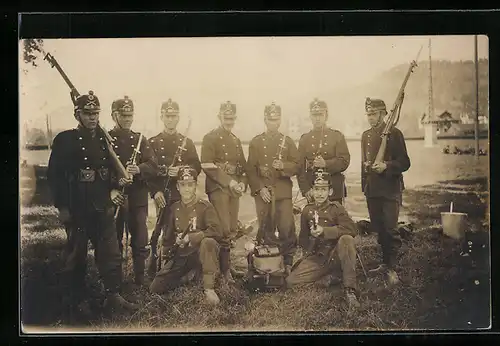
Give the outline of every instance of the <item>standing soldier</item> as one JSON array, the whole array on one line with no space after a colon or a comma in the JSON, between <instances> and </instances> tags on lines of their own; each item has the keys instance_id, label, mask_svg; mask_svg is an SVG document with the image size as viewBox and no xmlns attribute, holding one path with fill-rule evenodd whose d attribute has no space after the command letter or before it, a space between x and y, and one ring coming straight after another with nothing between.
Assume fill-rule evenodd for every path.
<instances>
[{"instance_id":1,"label":"standing soldier","mask_svg":"<svg viewBox=\"0 0 500 346\"><path fill-rule=\"evenodd\" d=\"M404 186L402 173L408 170L410 166L410 160L407 153L404 137L401 131L395 127L392 128L388 138L387 147L383 162L379 164L373 163L379 150L381 143L382 133L386 125L383 119L387 112L384 100L367 98L365 104L366 115L371 128L363 133L361 141L362 157L362 172L361 177L362 189L366 197L368 209L372 227L378 231L378 241L382 249L383 263L371 272L387 272L387 277L390 284L395 284L399 282L399 278L394 269L401 240L398 233L398 226L399 208L402 202L402 193Z\"/></svg>"},{"instance_id":2,"label":"standing soldier","mask_svg":"<svg viewBox=\"0 0 500 346\"><path fill-rule=\"evenodd\" d=\"M281 107L273 103L269 106L265 106L264 119L267 131L253 138L250 143L247 170L251 192L255 199L256 210L259 224L257 242L270 245L278 245L283 256L286 268L289 273L292 264L296 241L295 226L293 213L292 192L292 185L291 177L297 174L299 167L299 154L293 140L278 131L281 123ZM274 235L276 226L280 236Z\"/></svg>"},{"instance_id":3,"label":"standing soldier","mask_svg":"<svg viewBox=\"0 0 500 346\"><path fill-rule=\"evenodd\" d=\"M316 170L322 170L329 173L332 185L332 192L329 199L343 204L343 200L346 196L345 179L343 173L348 167L350 163L350 155L344 135L340 131L332 129L326 126L326 122L328 118L328 112L326 102L316 99L310 103L310 117L314 128L300 138L298 149L301 156L300 160L301 164L300 173L298 177L299 186L302 194L310 203L312 200L312 187L314 179L314 174Z\"/></svg>"},{"instance_id":4,"label":"standing soldier","mask_svg":"<svg viewBox=\"0 0 500 346\"><path fill-rule=\"evenodd\" d=\"M150 138L150 144L155 153L160 170L157 176L150 180L150 186L151 194L155 202L158 217L161 209L165 209L163 220L156 220L164 225L168 222L170 206L175 202L180 200L180 194L176 184L178 172L181 166L190 166L199 174L201 171L201 164L194 144L192 140L177 132L177 128L180 118L179 107L178 103L169 99L161 104L161 119L164 125L164 129L157 136ZM159 232L153 233L150 240L152 261L150 261L148 271L149 275L154 276L156 269L156 260L157 256L156 251L159 237L162 229L158 228ZM185 148L181 147L185 139Z\"/></svg>"},{"instance_id":5,"label":"standing soldier","mask_svg":"<svg viewBox=\"0 0 500 346\"><path fill-rule=\"evenodd\" d=\"M157 175L156 158L146 138L142 139L141 135L131 130L134 117L134 105L132 100L126 97L114 101L112 105L112 117L116 126L109 132L114 141L114 149L119 159L133 178L133 184L125 189L127 198L123 207L119 207L116 216L116 225L119 248L123 254L123 238L124 226L130 232L134 274L136 285L144 285L145 262L148 255L147 245L148 239L147 219L148 213L148 191L147 180ZM135 162L131 162L135 151Z\"/></svg>"},{"instance_id":6,"label":"standing soldier","mask_svg":"<svg viewBox=\"0 0 500 346\"><path fill-rule=\"evenodd\" d=\"M76 99L74 116L79 123L77 128L59 133L54 139L48 166L48 179L54 199L54 205L59 211L59 217L62 223L70 225L67 244L68 254L63 272L67 295L64 300L68 302L70 315L89 312L88 304L84 303L85 280L89 238L95 249L95 260L106 291L106 305L112 308L137 309L136 305L125 300L119 293L122 281L121 258L116 237L113 216L114 211L113 204L119 205L124 202L124 197L119 189L121 184L128 184L124 179L120 179L120 184L115 180L116 172L111 162L104 134L98 127L100 107L100 102L93 92L89 91L88 95L82 95Z\"/></svg>"},{"instance_id":7,"label":"standing soldier","mask_svg":"<svg viewBox=\"0 0 500 346\"><path fill-rule=\"evenodd\" d=\"M341 269L346 298L350 307L359 308L359 302L357 298L356 259L356 251L354 238L357 234L356 225L342 205L338 202L329 200L329 195L331 191L331 181L325 172L317 171L312 192L314 199L314 203L310 203L302 210L299 240L299 245L305 250L303 259L296 263L291 273L286 279L288 288L298 285L317 281L329 288L336 270Z\"/></svg>"},{"instance_id":8,"label":"standing soldier","mask_svg":"<svg viewBox=\"0 0 500 346\"><path fill-rule=\"evenodd\" d=\"M236 235L238 223L239 200L246 187L246 162L240 140L231 132L236 120L236 105L228 101L221 105L219 115L221 126L205 135L203 139L201 153L201 161L206 177L205 190L219 217L224 235L220 251L220 261L222 276L229 282L234 282L230 269L230 248Z\"/></svg>"},{"instance_id":9,"label":"standing soldier","mask_svg":"<svg viewBox=\"0 0 500 346\"><path fill-rule=\"evenodd\" d=\"M178 173L177 186L182 198L172 205L167 228L162 238L162 245L165 264L157 274L150 287L153 293L162 294L178 286L183 281L183 277L187 275L193 270L202 270L203 285L206 299L209 303L218 304L219 298L214 290L216 277L219 271L219 242L222 236L219 220L214 208L209 202L197 198L196 192L197 188L197 172L192 167L182 167Z\"/></svg>"}]
</instances>

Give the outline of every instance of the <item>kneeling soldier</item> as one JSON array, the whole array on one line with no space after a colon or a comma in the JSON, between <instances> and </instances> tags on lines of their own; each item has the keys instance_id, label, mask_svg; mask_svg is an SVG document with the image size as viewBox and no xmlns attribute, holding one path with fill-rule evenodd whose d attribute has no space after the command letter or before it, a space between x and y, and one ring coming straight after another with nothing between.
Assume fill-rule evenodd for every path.
<instances>
[{"instance_id":1,"label":"kneeling soldier","mask_svg":"<svg viewBox=\"0 0 500 346\"><path fill-rule=\"evenodd\" d=\"M313 190L314 204L308 204L303 210L301 216L301 227L299 237L299 245L303 248L304 254L303 259L296 263L286 281L288 287L324 280L328 287L333 273L340 267L347 300L351 307L360 307L356 294L357 290L356 267L356 252L354 238L357 233L356 225L342 205L335 201L329 201L328 197L331 192L331 183L327 173L321 170L316 173L316 178L313 184Z\"/></svg>"},{"instance_id":2,"label":"kneeling soldier","mask_svg":"<svg viewBox=\"0 0 500 346\"><path fill-rule=\"evenodd\" d=\"M196 270L202 269L203 275L203 285L207 302L215 304L219 303L219 298L214 290L216 276L219 272L219 242L223 239L218 217L214 208L208 201L201 200L196 197L197 171L189 167L183 167L179 169L177 185L182 200L176 202L172 205L167 228L162 238L162 253L166 255L165 264L157 274L150 287L153 293L162 294L180 285L184 275ZM192 228L184 237L182 233L189 227L191 222Z\"/></svg>"}]
</instances>

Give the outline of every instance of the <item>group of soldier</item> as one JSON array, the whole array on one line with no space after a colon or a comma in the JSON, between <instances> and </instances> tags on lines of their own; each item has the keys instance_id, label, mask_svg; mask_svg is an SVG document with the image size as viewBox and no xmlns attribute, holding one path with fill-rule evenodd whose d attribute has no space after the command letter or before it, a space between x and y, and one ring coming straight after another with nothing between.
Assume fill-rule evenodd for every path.
<instances>
[{"instance_id":1,"label":"group of soldier","mask_svg":"<svg viewBox=\"0 0 500 346\"><path fill-rule=\"evenodd\" d=\"M245 158L241 142L232 132L236 117L236 105L230 102L221 104L219 114L220 126L204 136L199 158L193 141L176 131L180 116L179 105L170 99L161 105L161 118L165 128L150 140L131 130L134 114L134 102L126 96L113 102L110 112L116 126L110 131L112 151L99 124L100 103L98 97L92 91L76 99L74 115L78 123L78 128L62 132L55 137L49 162L48 177L55 204L67 232L66 265L63 274L68 294L66 302L70 314L88 311L84 298L88 243L89 239L95 250L95 261L106 292L105 305L115 310L135 310L140 306L121 297L123 239L124 230L129 234L135 284L159 295L197 276L202 280L206 301L215 305L221 300L215 291L217 279L229 284L234 282L230 260L230 252L239 233L238 221L239 199L248 189L254 198L258 222L257 243L277 246L283 256L287 274L286 287L319 281L328 287L341 271L347 302L353 306L359 306L356 273L356 252L354 238L359 231L343 205L347 192L343 173L350 164L350 155L344 135L339 131L327 127L328 111L326 103L315 98L309 106L313 129L301 137L297 148L293 139L279 132L281 121L281 107L273 103L264 108L265 132L254 137L249 144L248 159ZM370 129L362 134L362 187L366 196L372 226L377 230L384 263L372 270L385 273L388 283L395 284L400 281L395 269L400 241L398 236L397 224L403 186L402 173L410 167L403 134L396 128L392 127L383 163L373 163L380 146L386 108L383 100L367 99L365 106ZM292 179L296 175L300 191L309 203L301 212L300 231L296 232L293 212ZM150 197L155 201L158 225L150 240L147 227L148 201ZM205 190L209 201L197 197L197 181L202 169L206 175ZM119 177L113 158L114 152L128 173L129 177ZM302 259L293 264L294 255L298 247L304 253ZM317 226L310 227L312 218L316 218Z\"/></svg>"}]
</instances>

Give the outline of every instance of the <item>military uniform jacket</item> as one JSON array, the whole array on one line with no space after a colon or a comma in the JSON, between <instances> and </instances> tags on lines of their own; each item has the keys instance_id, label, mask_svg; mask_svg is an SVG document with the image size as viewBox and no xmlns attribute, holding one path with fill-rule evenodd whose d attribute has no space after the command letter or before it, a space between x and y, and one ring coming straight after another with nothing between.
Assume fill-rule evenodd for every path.
<instances>
[{"instance_id":1,"label":"military uniform jacket","mask_svg":"<svg viewBox=\"0 0 500 346\"><path fill-rule=\"evenodd\" d=\"M335 201L328 201L318 206L312 203L305 206L301 214L301 223L299 237L299 245L304 249L309 249L312 241L316 243L313 249L313 254L328 255L332 249L336 246L339 238L344 235L350 235L354 238L358 233L357 228L355 223L349 215L345 208L339 203ZM312 237L310 229L310 225L314 218L314 211L318 212L318 225L323 226L323 234L316 238Z\"/></svg>"},{"instance_id":2,"label":"military uniform jacket","mask_svg":"<svg viewBox=\"0 0 500 346\"><path fill-rule=\"evenodd\" d=\"M91 211L105 211L113 206L110 197L111 188L118 188L116 173L112 164L106 143L104 134L98 128L94 136L86 129L79 127L78 128L64 131L60 133L54 138L48 166L48 181L52 192L55 208L68 208L72 217L81 218Z\"/></svg>"},{"instance_id":3,"label":"military uniform jacket","mask_svg":"<svg viewBox=\"0 0 500 346\"><path fill-rule=\"evenodd\" d=\"M180 256L187 256L198 250L202 239L206 237L212 238L219 242L222 240L222 231L216 211L212 204L205 200L198 199L189 205L184 204L181 200L172 204L171 211L167 227L164 235L162 239L162 244L167 250L175 244L177 236L183 233L187 228L192 218L196 215L196 228L191 230L188 234L190 245L183 248L178 248L177 254Z\"/></svg>"},{"instance_id":4,"label":"military uniform jacket","mask_svg":"<svg viewBox=\"0 0 500 346\"><path fill-rule=\"evenodd\" d=\"M400 201L402 192L404 189L404 185L402 173L408 170L410 166L410 160L408 156L404 137L401 131L395 127L390 131L384 160L387 165L387 169L380 174L365 168L364 162L373 162L375 159L381 144L381 136L385 123L379 127L367 130L362 135L361 145L362 151L362 164L361 177L362 189L366 197L383 197Z\"/></svg>"},{"instance_id":5,"label":"military uniform jacket","mask_svg":"<svg viewBox=\"0 0 500 346\"><path fill-rule=\"evenodd\" d=\"M144 206L148 205L148 188L147 181L157 175L157 165L156 158L153 151L149 145L147 138L143 137L140 144L139 152L136 158L136 164L140 170L140 174L134 176L132 185L129 186L124 190L128 197L129 206ZM108 131L114 141L113 148L119 159L125 168L131 158L137 146L140 135L140 133L117 128Z\"/></svg>"},{"instance_id":6,"label":"military uniform jacket","mask_svg":"<svg viewBox=\"0 0 500 346\"><path fill-rule=\"evenodd\" d=\"M248 169L247 173L252 194L256 196L262 188L273 186L276 200L292 198L292 184L291 177L297 174L299 167L299 153L293 140L287 136L281 153L284 167L280 172L272 167L273 160L278 159L278 155L283 139L284 135L278 132L274 134L264 132L252 139L249 146Z\"/></svg>"},{"instance_id":7,"label":"military uniform jacket","mask_svg":"<svg viewBox=\"0 0 500 346\"><path fill-rule=\"evenodd\" d=\"M325 127L324 130L313 130L302 135L299 141L298 149L300 154L300 172L298 178L299 187L304 196L312 187L314 179L314 172L312 164L315 157L319 154L325 161L326 165L325 169L330 175L331 186L333 190L332 199L339 199L346 196L343 172L347 169L350 163L350 155L344 135L340 131Z\"/></svg>"},{"instance_id":8,"label":"military uniform jacket","mask_svg":"<svg viewBox=\"0 0 500 346\"><path fill-rule=\"evenodd\" d=\"M218 189L221 189L231 195L233 194L229 188L229 184L231 180L247 183L246 176L246 162L242 147L241 142L234 134L226 130L222 127L213 130L204 136L202 143L201 156L201 160L202 164L209 163L215 164L216 168L212 168L204 169L206 176L205 192L208 194Z\"/></svg>"},{"instance_id":9,"label":"military uniform jacket","mask_svg":"<svg viewBox=\"0 0 500 346\"><path fill-rule=\"evenodd\" d=\"M178 150L184 140L185 136L177 132L171 134L162 131L157 136L150 138L149 142L155 153L158 165L164 171L171 165ZM169 177L158 172L157 176L149 180L150 190L152 197L159 191L163 192L166 188L168 193L164 196L171 201L177 201L181 198L176 185L177 177ZM201 172L201 164L194 144L192 140L187 137L185 149L181 152L180 157L176 159L174 166L189 166L196 170L198 174ZM168 180L168 188L166 185Z\"/></svg>"}]
</instances>

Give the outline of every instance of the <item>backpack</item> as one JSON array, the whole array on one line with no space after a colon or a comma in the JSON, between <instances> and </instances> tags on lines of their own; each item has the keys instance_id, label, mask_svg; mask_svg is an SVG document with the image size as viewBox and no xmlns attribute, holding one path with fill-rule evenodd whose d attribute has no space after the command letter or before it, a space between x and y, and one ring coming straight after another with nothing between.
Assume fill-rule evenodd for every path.
<instances>
[{"instance_id":1,"label":"backpack","mask_svg":"<svg viewBox=\"0 0 500 346\"><path fill-rule=\"evenodd\" d=\"M248 264L247 281L248 288L258 291L276 290L285 286L285 270L284 259L278 247L266 245L258 245L248 254L247 259Z\"/></svg>"}]
</instances>

